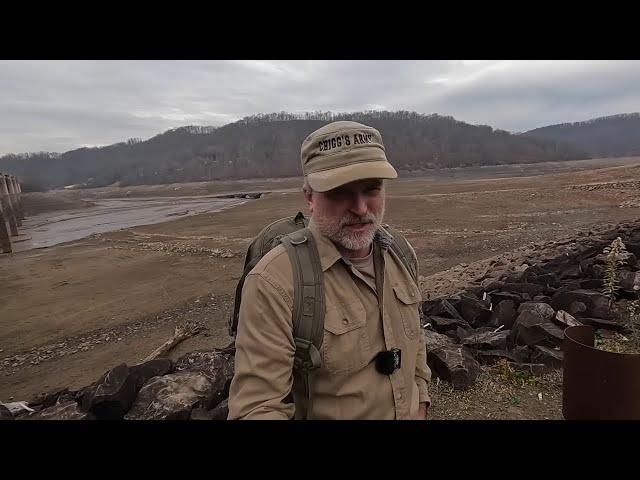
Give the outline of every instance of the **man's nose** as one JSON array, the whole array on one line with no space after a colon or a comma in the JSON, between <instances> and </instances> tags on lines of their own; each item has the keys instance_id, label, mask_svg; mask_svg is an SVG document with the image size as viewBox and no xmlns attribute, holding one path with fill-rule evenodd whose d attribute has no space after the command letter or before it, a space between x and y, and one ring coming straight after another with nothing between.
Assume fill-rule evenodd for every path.
<instances>
[{"instance_id":1,"label":"man's nose","mask_svg":"<svg viewBox=\"0 0 640 480\"><path fill-rule=\"evenodd\" d=\"M367 213L368 209L365 196L359 194L354 196L351 207L352 212L357 215L362 216Z\"/></svg>"}]
</instances>

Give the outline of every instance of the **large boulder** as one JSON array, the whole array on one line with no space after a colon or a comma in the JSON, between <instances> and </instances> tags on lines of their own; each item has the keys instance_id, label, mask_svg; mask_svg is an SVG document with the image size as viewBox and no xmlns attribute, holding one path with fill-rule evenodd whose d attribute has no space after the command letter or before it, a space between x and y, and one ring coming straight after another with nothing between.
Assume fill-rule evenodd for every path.
<instances>
[{"instance_id":1,"label":"large boulder","mask_svg":"<svg viewBox=\"0 0 640 480\"><path fill-rule=\"evenodd\" d=\"M79 400L83 410L92 413L99 419L122 419L129 409L135 400L138 389L136 378L131 372L128 366L123 363L106 372L100 379L93 384L83 389L79 394Z\"/></svg>"},{"instance_id":2,"label":"large boulder","mask_svg":"<svg viewBox=\"0 0 640 480\"><path fill-rule=\"evenodd\" d=\"M481 300L465 295L461 295L461 299L457 307L457 309L463 319L469 323L472 327L478 327L485 324L490 320L492 313L489 308L490 302Z\"/></svg>"},{"instance_id":3,"label":"large boulder","mask_svg":"<svg viewBox=\"0 0 640 480\"><path fill-rule=\"evenodd\" d=\"M575 316L609 319L615 319L617 315L609 306L609 301L608 297L596 291L580 289L578 290L560 290L553 295L551 305L556 310L564 310ZM572 311L572 303L582 303L585 307L585 310L581 312Z\"/></svg>"},{"instance_id":4,"label":"large boulder","mask_svg":"<svg viewBox=\"0 0 640 480\"><path fill-rule=\"evenodd\" d=\"M511 334L511 342L519 344L525 344L531 346L541 344L552 347L563 344L563 331L551 322L554 314L553 310L546 310L550 307L546 304L530 304L527 308L523 308L515 322Z\"/></svg>"},{"instance_id":5,"label":"large boulder","mask_svg":"<svg viewBox=\"0 0 640 480\"><path fill-rule=\"evenodd\" d=\"M234 355L235 351L232 349L223 349L221 350L206 350L190 352L176 361L175 368L175 372L198 372L206 375L212 384L213 396L211 402L211 406L215 406L228 396L230 384L234 374Z\"/></svg>"},{"instance_id":6,"label":"large boulder","mask_svg":"<svg viewBox=\"0 0 640 480\"><path fill-rule=\"evenodd\" d=\"M494 327L503 326L504 329L509 330L511 329L517 316L517 312L515 308L515 302L511 300L503 300L493 308L492 314L488 324Z\"/></svg>"},{"instance_id":7,"label":"large boulder","mask_svg":"<svg viewBox=\"0 0 640 480\"><path fill-rule=\"evenodd\" d=\"M579 326L584 324L577 320L571 315L569 313L559 309L553 319L558 326L563 329L573 326Z\"/></svg>"},{"instance_id":8,"label":"large boulder","mask_svg":"<svg viewBox=\"0 0 640 480\"><path fill-rule=\"evenodd\" d=\"M213 385L208 376L201 372L184 371L152 378L143 386L131 408L124 418L130 420L184 420L189 419L191 412L194 408L201 407L207 410L211 408L211 404L215 396Z\"/></svg>"},{"instance_id":9,"label":"large boulder","mask_svg":"<svg viewBox=\"0 0 640 480\"><path fill-rule=\"evenodd\" d=\"M424 335L426 347L427 352L437 350L445 346L453 345L454 341L449 337L445 335L436 332L428 329L424 329Z\"/></svg>"},{"instance_id":10,"label":"large boulder","mask_svg":"<svg viewBox=\"0 0 640 480\"><path fill-rule=\"evenodd\" d=\"M462 390L467 389L472 386L476 378L480 372L480 366L466 347L462 345L452 345L450 344L433 351L428 351L427 361L432 371L440 378L452 384L453 388Z\"/></svg>"}]
</instances>

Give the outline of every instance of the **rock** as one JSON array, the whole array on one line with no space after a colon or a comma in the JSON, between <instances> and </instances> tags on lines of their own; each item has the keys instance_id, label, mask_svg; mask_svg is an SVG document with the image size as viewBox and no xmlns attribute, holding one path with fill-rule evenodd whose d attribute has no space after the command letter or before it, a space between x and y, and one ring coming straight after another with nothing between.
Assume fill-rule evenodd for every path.
<instances>
[{"instance_id":1,"label":"rock","mask_svg":"<svg viewBox=\"0 0 640 480\"><path fill-rule=\"evenodd\" d=\"M75 401L71 400L68 400L24 417L27 420L90 420L95 418L91 413L83 411Z\"/></svg>"},{"instance_id":2,"label":"rock","mask_svg":"<svg viewBox=\"0 0 640 480\"><path fill-rule=\"evenodd\" d=\"M202 408L197 408L192 410L190 417L191 420L226 420L228 417L228 399L224 399L219 405L214 408L210 410L206 410Z\"/></svg>"},{"instance_id":3,"label":"rock","mask_svg":"<svg viewBox=\"0 0 640 480\"><path fill-rule=\"evenodd\" d=\"M579 264L573 264L559 272L559 280L561 281L567 279L578 279L582 277L582 272Z\"/></svg>"},{"instance_id":4,"label":"rock","mask_svg":"<svg viewBox=\"0 0 640 480\"><path fill-rule=\"evenodd\" d=\"M564 310L575 316L575 313L571 311L571 303L578 302L585 304L585 310L580 316L601 318L606 319L612 319L617 316L615 312L609 308L609 299L604 295L595 291L579 289L570 291L558 291L552 298L551 306L556 310Z\"/></svg>"},{"instance_id":5,"label":"rock","mask_svg":"<svg viewBox=\"0 0 640 480\"><path fill-rule=\"evenodd\" d=\"M602 289L603 285L603 281L600 279L585 279L579 281L578 285L580 289L591 289L598 290Z\"/></svg>"},{"instance_id":6,"label":"rock","mask_svg":"<svg viewBox=\"0 0 640 480\"><path fill-rule=\"evenodd\" d=\"M562 310L559 310L554 317L555 322L563 329L572 326L578 326L583 324L578 321L571 315L569 313Z\"/></svg>"},{"instance_id":7,"label":"rock","mask_svg":"<svg viewBox=\"0 0 640 480\"><path fill-rule=\"evenodd\" d=\"M525 311L529 311L533 313L546 321L550 321L554 317L555 313L554 309L548 304L540 302L524 302L519 306L518 311L518 315Z\"/></svg>"},{"instance_id":8,"label":"rock","mask_svg":"<svg viewBox=\"0 0 640 480\"><path fill-rule=\"evenodd\" d=\"M515 271L507 273L503 278L504 283L525 283L526 281L525 279L526 273L525 269L521 271Z\"/></svg>"},{"instance_id":9,"label":"rock","mask_svg":"<svg viewBox=\"0 0 640 480\"><path fill-rule=\"evenodd\" d=\"M612 330L620 332L625 331L626 327L624 324L615 320L611 320L596 318L584 317L580 317L580 320L583 324L592 326L596 329L605 329Z\"/></svg>"},{"instance_id":10,"label":"rock","mask_svg":"<svg viewBox=\"0 0 640 480\"><path fill-rule=\"evenodd\" d=\"M491 332L483 332L479 333L473 332L469 334L460 342L473 350L475 349L482 350L503 350L507 348L507 340L511 334L510 330L502 330L497 332L489 331Z\"/></svg>"},{"instance_id":11,"label":"rock","mask_svg":"<svg viewBox=\"0 0 640 480\"><path fill-rule=\"evenodd\" d=\"M440 378L451 383L454 389L467 389L472 386L480 371L480 367L478 362L473 357L466 347L461 345L448 345L436 350L428 352L427 361L433 372Z\"/></svg>"},{"instance_id":12,"label":"rock","mask_svg":"<svg viewBox=\"0 0 640 480\"><path fill-rule=\"evenodd\" d=\"M551 322L553 311L550 317L547 313L535 308L529 308L523 310L517 318L511 331L511 341L515 343L524 344L531 346L539 344L543 344L551 347L562 344L563 338L563 331ZM536 305L543 305L550 307L545 304L533 304Z\"/></svg>"},{"instance_id":13,"label":"rock","mask_svg":"<svg viewBox=\"0 0 640 480\"><path fill-rule=\"evenodd\" d=\"M200 407L207 409L211 406L215 394L212 383L208 376L201 372L182 371L175 373L152 378L142 387L133 405L124 418L138 420L184 420L188 419L193 408Z\"/></svg>"},{"instance_id":14,"label":"rock","mask_svg":"<svg viewBox=\"0 0 640 480\"><path fill-rule=\"evenodd\" d=\"M83 410L92 413L99 419L122 419L133 403L139 390L137 377L131 373L131 371L127 365L123 363L105 373L100 379L90 386L86 387L79 392L78 397Z\"/></svg>"},{"instance_id":15,"label":"rock","mask_svg":"<svg viewBox=\"0 0 640 480\"><path fill-rule=\"evenodd\" d=\"M498 281L492 278L489 278L482 281L481 285L485 291L490 293L494 291L498 291L502 290L504 286L504 282L502 281Z\"/></svg>"},{"instance_id":16,"label":"rock","mask_svg":"<svg viewBox=\"0 0 640 480\"><path fill-rule=\"evenodd\" d=\"M214 394L212 400L214 405L218 403L228 396L228 392L234 373L234 349L222 349L220 350L204 350L191 352L178 359L175 366L175 371L201 372L207 376L211 382Z\"/></svg>"},{"instance_id":17,"label":"rock","mask_svg":"<svg viewBox=\"0 0 640 480\"><path fill-rule=\"evenodd\" d=\"M511 293L524 293L528 294L531 298L537 295L541 295L544 291L544 287L536 284L528 283L505 283L504 290Z\"/></svg>"},{"instance_id":18,"label":"rock","mask_svg":"<svg viewBox=\"0 0 640 480\"><path fill-rule=\"evenodd\" d=\"M461 296L461 300L457 308L461 316L465 320L472 326L477 327L485 324L490 320L492 312L488 307L489 306L486 302L467 296Z\"/></svg>"},{"instance_id":19,"label":"rock","mask_svg":"<svg viewBox=\"0 0 640 480\"><path fill-rule=\"evenodd\" d=\"M131 373L135 378L137 391L150 379L156 376L160 376L172 373L173 369L173 362L167 358L160 358L152 360L140 364L129 367Z\"/></svg>"},{"instance_id":20,"label":"rock","mask_svg":"<svg viewBox=\"0 0 640 480\"><path fill-rule=\"evenodd\" d=\"M532 302L543 303L550 304L551 302L551 297L544 295L538 295L532 298Z\"/></svg>"},{"instance_id":21,"label":"rock","mask_svg":"<svg viewBox=\"0 0 640 480\"><path fill-rule=\"evenodd\" d=\"M491 294L492 303L494 308L503 301L508 300L512 301L514 304L514 306L518 306L522 301L522 295L506 292L495 292Z\"/></svg>"},{"instance_id":22,"label":"rock","mask_svg":"<svg viewBox=\"0 0 640 480\"><path fill-rule=\"evenodd\" d=\"M640 293L640 272L633 272L626 270L622 270L618 272L618 280L620 288L625 291L631 293Z\"/></svg>"},{"instance_id":23,"label":"rock","mask_svg":"<svg viewBox=\"0 0 640 480\"><path fill-rule=\"evenodd\" d=\"M563 363L563 352L559 350L549 348L542 345L535 345L533 348L533 352L531 355L531 362L533 363L544 364L548 366L557 368L561 368Z\"/></svg>"},{"instance_id":24,"label":"rock","mask_svg":"<svg viewBox=\"0 0 640 480\"><path fill-rule=\"evenodd\" d=\"M430 316L439 316L462 319L454 306L459 303L460 299L458 296L451 296L447 298L439 298L422 302L422 309L423 315Z\"/></svg>"},{"instance_id":25,"label":"rock","mask_svg":"<svg viewBox=\"0 0 640 480\"><path fill-rule=\"evenodd\" d=\"M14 419L13 415L9 409L4 406L5 405L0 404L0 420L12 420Z\"/></svg>"},{"instance_id":26,"label":"rock","mask_svg":"<svg viewBox=\"0 0 640 480\"><path fill-rule=\"evenodd\" d=\"M584 312L585 312L587 308L585 304L582 302L574 301L569 305L569 309L568 312L572 315L580 315Z\"/></svg>"},{"instance_id":27,"label":"rock","mask_svg":"<svg viewBox=\"0 0 640 480\"><path fill-rule=\"evenodd\" d=\"M467 321L437 316L430 316L425 318L429 324L430 323L437 332L442 333L459 327L467 329L472 328Z\"/></svg>"},{"instance_id":28,"label":"rock","mask_svg":"<svg viewBox=\"0 0 640 480\"><path fill-rule=\"evenodd\" d=\"M465 320L458 311L454 305L454 299L450 298L451 299L445 299L441 300L441 308L443 309L443 313L449 314L453 318L461 320ZM459 298L455 303L457 306L460 302Z\"/></svg>"},{"instance_id":29,"label":"rock","mask_svg":"<svg viewBox=\"0 0 640 480\"><path fill-rule=\"evenodd\" d=\"M585 273L589 274L589 275L595 279L604 279L606 274L606 267L603 265L594 264Z\"/></svg>"},{"instance_id":30,"label":"rock","mask_svg":"<svg viewBox=\"0 0 640 480\"><path fill-rule=\"evenodd\" d=\"M536 279L536 283L544 287L552 287L560 285L556 277L555 273L551 272L550 273L546 273L542 275L538 275Z\"/></svg>"},{"instance_id":31,"label":"rock","mask_svg":"<svg viewBox=\"0 0 640 480\"><path fill-rule=\"evenodd\" d=\"M436 350L445 346L453 345L454 342L447 336L428 329L424 329L424 333L425 341L427 352Z\"/></svg>"},{"instance_id":32,"label":"rock","mask_svg":"<svg viewBox=\"0 0 640 480\"><path fill-rule=\"evenodd\" d=\"M515 304L512 300L503 300L493 309L491 317L488 324L494 327L504 326L504 329L510 330L512 327L517 315Z\"/></svg>"},{"instance_id":33,"label":"rock","mask_svg":"<svg viewBox=\"0 0 640 480\"><path fill-rule=\"evenodd\" d=\"M581 284L581 280L575 279L565 279L567 280L562 280L560 283L562 290L569 291L582 289Z\"/></svg>"}]
</instances>

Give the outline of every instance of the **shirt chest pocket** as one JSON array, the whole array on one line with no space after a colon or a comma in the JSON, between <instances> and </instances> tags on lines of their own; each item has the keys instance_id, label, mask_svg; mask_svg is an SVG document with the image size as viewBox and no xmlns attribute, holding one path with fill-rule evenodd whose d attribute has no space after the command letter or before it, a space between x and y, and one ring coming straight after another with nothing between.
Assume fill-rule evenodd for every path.
<instances>
[{"instance_id":1,"label":"shirt chest pocket","mask_svg":"<svg viewBox=\"0 0 640 480\"><path fill-rule=\"evenodd\" d=\"M366 326L366 312L364 306L357 300L347 304L337 304L330 306L325 315L323 347L323 365L330 373L348 373L363 368L371 360L371 349Z\"/></svg>"},{"instance_id":2,"label":"shirt chest pocket","mask_svg":"<svg viewBox=\"0 0 640 480\"><path fill-rule=\"evenodd\" d=\"M393 287L394 292L397 300L396 304L400 314L406 336L410 339L416 339L420 331L420 323L419 306L421 299L421 294L416 285L410 283L405 284L400 284Z\"/></svg>"}]
</instances>

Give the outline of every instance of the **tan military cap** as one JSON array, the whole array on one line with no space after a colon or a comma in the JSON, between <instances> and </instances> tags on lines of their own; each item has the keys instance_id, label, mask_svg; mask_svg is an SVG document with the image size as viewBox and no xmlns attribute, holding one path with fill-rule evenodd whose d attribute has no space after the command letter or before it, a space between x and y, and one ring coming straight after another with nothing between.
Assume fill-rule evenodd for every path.
<instances>
[{"instance_id":1,"label":"tan military cap","mask_svg":"<svg viewBox=\"0 0 640 480\"><path fill-rule=\"evenodd\" d=\"M375 128L351 121L337 121L324 126L310 134L304 141L301 148L301 160L303 172L313 190L323 192L333 189L350 182L363 179L374 178L397 178L397 172L387 160L381 135Z\"/></svg>"}]
</instances>

